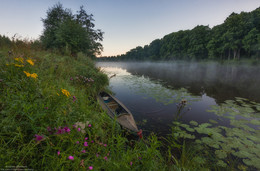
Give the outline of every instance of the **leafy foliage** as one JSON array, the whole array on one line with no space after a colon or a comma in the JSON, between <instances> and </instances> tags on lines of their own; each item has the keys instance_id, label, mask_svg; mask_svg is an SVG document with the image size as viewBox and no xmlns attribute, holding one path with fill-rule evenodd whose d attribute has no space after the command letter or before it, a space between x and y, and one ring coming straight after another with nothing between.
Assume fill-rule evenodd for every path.
<instances>
[{"instance_id":1,"label":"leafy foliage","mask_svg":"<svg viewBox=\"0 0 260 171\"><path fill-rule=\"evenodd\" d=\"M47 17L44 19L42 19L44 26L44 31L41 37L41 42L42 40L43 45L46 49L57 50L63 53L75 56L78 52L82 52L86 54L91 57L96 56L94 55L99 54L102 49L102 45L98 42L103 40L103 33L100 29L96 30L94 28L95 26L93 22L93 15L88 15L82 5L77 13L78 14L72 14L71 10L63 8L62 4L58 3L51 8L47 12Z\"/></svg>"},{"instance_id":2,"label":"leafy foliage","mask_svg":"<svg viewBox=\"0 0 260 171\"><path fill-rule=\"evenodd\" d=\"M242 12L239 14L233 13L228 17L226 19L223 24L218 25L211 28L207 26L199 25L191 30L183 30L166 35L161 39L157 39L151 42L150 44L143 47L139 46L131 50L124 54L117 56L112 56L108 58L102 58L105 60L161 60L184 59L189 59L187 60L195 59L199 60L204 59L217 59L221 60L226 59L240 59L241 57L248 58L254 58L259 59L260 53L260 28L259 24L260 14L260 7L251 12Z\"/></svg>"}]
</instances>

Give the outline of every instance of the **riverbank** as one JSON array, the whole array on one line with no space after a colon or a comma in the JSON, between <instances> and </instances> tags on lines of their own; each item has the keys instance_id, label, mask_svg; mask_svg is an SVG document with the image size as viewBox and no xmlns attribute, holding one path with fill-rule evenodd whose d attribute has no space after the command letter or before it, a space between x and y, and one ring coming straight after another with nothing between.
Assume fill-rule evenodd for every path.
<instances>
[{"instance_id":1,"label":"riverbank","mask_svg":"<svg viewBox=\"0 0 260 171\"><path fill-rule=\"evenodd\" d=\"M116 125L101 109L96 100L96 94L108 84L108 79L106 75L101 72L96 68L91 60L82 54L78 55L77 59L41 51L18 51L8 55L8 50L2 50L0 53L1 68L0 73L0 126L1 130L0 139L1 143L0 152L0 169L11 169L18 168L38 170L103 170L150 170L165 169L166 165L158 149L160 145L155 136L150 136L146 140L138 142L133 141L129 141L123 136L121 131Z\"/></svg>"},{"instance_id":2,"label":"riverbank","mask_svg":"<svg viewBox=\"0 0 260 171\"><path fill-rule=\"evenodd\" d=\"M124 132L120 130L116 123L108 117L106 113L102 111L96 100L97 93L108 85L108 78L100 69L96 68L93 62L83 54L78 54L78 58L73 58L42 51L33 51L26 49L22 49L8 54L8 50L0 50L0 127L1 131L0 136L0 169L7 169L59 170L204 170L219 170L223 169L230 170L237 168L237 161L231 159L229 154L220 158L215 155L215 151L205 146L196 147L189 143L190 136L183 133L180 128L172 127L172 134L158 141L158 137L152 134L139 141L131 140L127 139ZM197 128L191 128L184 124L180 125L191 130L201 131ZM248 167L242 165L238 166L243 169Z\"/></svg>"}]
</instances>

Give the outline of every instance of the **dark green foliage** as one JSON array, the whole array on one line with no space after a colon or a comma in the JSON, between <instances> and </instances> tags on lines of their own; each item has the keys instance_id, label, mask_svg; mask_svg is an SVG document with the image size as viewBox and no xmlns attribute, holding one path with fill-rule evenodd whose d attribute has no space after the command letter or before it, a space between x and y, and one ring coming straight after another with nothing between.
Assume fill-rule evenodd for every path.
<instances>
[{"instance_id":1,"label":"dark green foliage","mask_svg":"<svg viewBox=\"0 0 260 171\"><path fill-rule=\"evenodd\" d=\"M11 45L11 40L7 37L3 35L4 36L0 35L0 48L5 47L10 47Z\"/></svg>"},{"instance_id":2,"label":"dark green foliage","mask_svg":"<svg viewBox=\"0 0 260 171\"><path fill-rule=\"evenodd\" d=\"M93 15L88 15L81 5L80 10L76 14L72 14L71 9L64 9L62 5L59 3L50 8L47 12L47 17L44 19L42 19L44 26L44 30L43 34L40 39L46 49L48 49L61 52L61 53L76 56L78 52L82 52L86 54L91 57L96 56L94 55L99 54L102 49L102 45L98 41L103 41L103 32L100 30L94 30Z\"/></svg>"},{"instance_id":3,"label":"dark green foliage","mask_svg":"<svg viewBox=\"0 0 260 171\"><path fill-rule=\"evenodd\" d=\"M260 8L257 9L251 12L241 12L240 14L232 13L224 22L224 23L213 27L212 29L207 26L199 25L191 30L183 30L171 33L165 36L161 39L156 39L148 45L141 47L139 46L131 50L125 54L103 59L114 60L161 60L184 59L192 60L211 59L221 60L226 59L254 58L259 60L260 52Z\"/></svg>"}]
</instances>

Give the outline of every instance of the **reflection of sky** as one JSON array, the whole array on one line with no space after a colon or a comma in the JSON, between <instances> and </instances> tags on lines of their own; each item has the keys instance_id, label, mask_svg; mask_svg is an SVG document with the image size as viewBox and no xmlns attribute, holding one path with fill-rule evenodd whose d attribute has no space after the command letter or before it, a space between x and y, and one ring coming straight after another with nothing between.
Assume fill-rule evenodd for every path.
<instances>
[{"instance_id":1,"label":"reflection of sky","mask_svg":"<svg viewBox=\"0 0 260 171\"><path fill-rule=\"evenodd\" d=\"M180 119L185 123L187 123L192 120L195 120L200 123L206 122L210 119L218 119L214 114L210 114L206 112L210 107L210 105L216 105L215 100L205 94L200 97L191 96L188 92L182 93L186 96L174 96L170 93L178 93L179 91L171 89L168 89L155 80L150 80L148 77L133 75L121 68L117 67L108 67L102 66L102 70L110 76L111 75L116 74L116 76L110 79L110 89L114 92L116 97L133 113L134 117L137 122L141 122L143 119L147 120L147 125L141 126L146 130L148 130L163 134L167 133L170 129L169 125L171 125L173 120L178 117L176 104L182 100L180 99L184 99L188 100L188 105L181 113ZM169 101L170 98L174 99L169 103L164 103ZM188 107L192 107L190 111L188 111Z\"/></svg>"},{"instance_id":2,"label":"reflection of sky","mask_svg":"<svg viewBox=\"0 0 260 171\"><path fill-rule=\"evenodd\" d=\"M180 65L172 63L168 64L164 63L151 63L147 62L141 63L132 63L116 62L110 63L104 62L100 62L96 64L109 76L116 74L116 76L110 79L110 89L114 92L116 97L132 112L137 123L147 120L147 124L144 125L140 124L138 126L148 132L155 132L160 135L168 134L173 121L177 120L187 124L193 120L199 123L217 122L216 127L217 125L233 127L232 123L239 123L241 118L239 115L252 119L252 108L242 108L232 100L228 100L229 104L218 103L216 94L218 93L222 96L222 92L229 93L229 85L231 80L241 80L241 76L259 72L259 68L253 67L243 66L243 68L231 66L231 67L213 64L200 66L199 64L182 64ZM178 113L177 105L182 99L186 99L187 103L186 107ZM182 86L187 84L191 87L187 89L173 86L175 84ZM247 79L256 81L258 78L253 76ZM194 95L194 89L199 92ZM218 84L223 81L226 84ZM201 81L196 83L197 79ZM237 99L241 101L242 97ZM237 117L230 116L234 114ZM251 126L253 129L257 126ZM233 97L229 95L227 97Z\"/></svg>"}]
</instances>

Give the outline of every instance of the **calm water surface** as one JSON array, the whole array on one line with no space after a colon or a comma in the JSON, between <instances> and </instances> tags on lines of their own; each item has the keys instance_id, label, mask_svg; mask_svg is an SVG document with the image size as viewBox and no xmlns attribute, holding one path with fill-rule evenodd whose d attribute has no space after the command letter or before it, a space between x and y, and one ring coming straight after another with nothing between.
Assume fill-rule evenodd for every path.
<instances>
[{"instance_id":1,"label":"calm water surface","mask_svg":"<svg viewBox=\"0 0 260 171\"><path fill-rule=\"evenodd\" d=\"M183 123L188 123L193 120L199 123L209 122L209 120L218 120L219 125L229 126L229 120L226 118L221 118L213 113L207 111L214 105L218 105L222 103L226 100L231 100L237 97L243 97L256 102L260 102L260 66L236 65L224 65L216 63L173 63L159 62L155 63L151 62L127 62L99 62L95 65L99 66L108 76L117 75L111 78L109 88L115 93L115 97L119 99L133 114L139 128L141 128L147 133L154 132L160 136L164 136L170 133L170 127L173 121L177 120ZM187 100L187 105L180 111L177 105L184 99Z\"/></svg>"}]
</instances>

